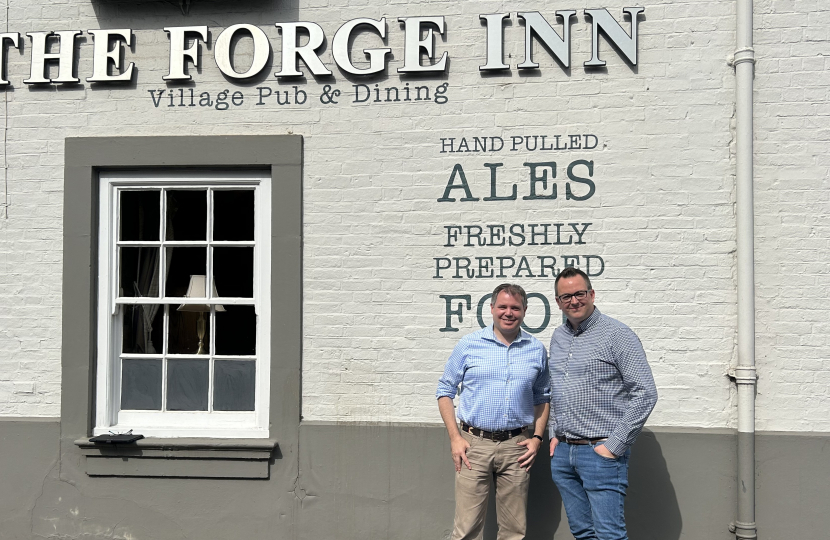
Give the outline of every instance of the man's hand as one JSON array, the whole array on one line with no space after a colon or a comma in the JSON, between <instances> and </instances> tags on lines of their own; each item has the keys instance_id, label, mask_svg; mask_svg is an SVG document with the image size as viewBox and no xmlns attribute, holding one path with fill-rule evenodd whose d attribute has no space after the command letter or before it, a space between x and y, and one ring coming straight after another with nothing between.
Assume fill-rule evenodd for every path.
<instances>
[{"instance_id":1,"label":"man's hand","mask_svg":"<svg viewBox=\"0 0 830 540\"><path fill-rule=\"evenodd\" d=\"M602 443L593 447L594 451L601 456L610 459L617 459L617 456L608 450Z\"/></svg>"},{"instance_id":2,"label":"man's hand","mask_svg":"<svg viewBox=\"0 0 830 540\"><path fill-rule=\"evenodd\" d=\"M466 456L466 452L470 445L461 435L451 439L451 451L456 471L460 473L462 461L470 471L472 468Z\"/></svg>"},{"instance_id":3,"label":"man's hand","mask_svg":"<svg viewBox=\"0 0 830 540\"><path fill-rule=\"evenodd\" d=\"M472 468L466 456L466 452L470 445L462 436L456 423L453 400L445 395L437 399L439 411L447 429L451 444L451 451L456 471L460 473L462 460L470 471Z\"/></svg>"},{"instance_id":4,"label":"man's hand","mask_svg":"<svg viewBox=\"0 0 830 540\"><path fill-rule=\"evenodd\" d=\"M555 447L559 444L559 440L555 437L552 436L550 442L550 457L554 457Z\"/></svg>"},{"instance_id":5,"label":"man's hand","mask_svg":"<svg viewBox=\"0 0 830 540\"><path fill-rule=\"evenodd\" d=\"M518 445L526 447L527 451L523 455L518 458L518 462L521 468L525 468L528 474L542 443L538 438L533 437L517 443Z\"/></svg>"},{"instance_id":6,"label":"man's hand","mask_svg":"<svg viewBox=\"0 0 830 540\"><path fill-rule=\"evenodd\" d=\"M517 444L527 447L527 452L521 456L518 460L520 467L525 468L528 473L535 460L536 455L543 441L534 436ZM549 416L550 408L550 403L545 403L534 405L534 424L529 428L529 432L541 435L545 430Z\"/></svg>"}]
</instances>

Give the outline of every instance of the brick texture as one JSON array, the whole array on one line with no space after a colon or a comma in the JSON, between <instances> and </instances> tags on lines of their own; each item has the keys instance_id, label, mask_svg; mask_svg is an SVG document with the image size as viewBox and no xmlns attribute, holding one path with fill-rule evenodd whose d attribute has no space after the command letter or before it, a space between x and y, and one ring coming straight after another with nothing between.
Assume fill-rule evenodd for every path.
<instances>
[{"instance_id":1,"label":"brick texture","mask_svg":"<svg viewBox=\"0 0 830 540\"><path fill-rule=\"evenodd\" d=\"M826 151L830 137L830 62L827 45L830 34L830 8L823 2L781 1L758 1L756 5L756 52L758 56L755 107L756 243L757 361L759 372L758 398L756 415L759 429L804 431L829 431L830 426L830 324L827 320L830 301L830 273L827 266L830 249L830 225L826 222L830 208L830 161Z\"/></svg>"},{"instance_id":2,"label":"brick texture","mask_svg":"<svg viewBox=\"0 0 830 540\"><path fill-rule=\"evenodd\" d=\"M15 32L100 28L133 28L136 48L125 55L138 69L134 85L27 86L31 41L22 35L23 50L8 48L7 76L11 83L4 93L3 195L8 204L0 229L0 416L59 415L63 139L70 136L265 134L292 133L304 135L304 263L303 416L313 420L439 422L433 394L446 357L461 334L477 329L476 302L502 281L515 281L550 300L549 326L537 335L546 342L560 317L553 301L553 277L540 277L538 257L555 257L558 271L565 256L600 256L606 267L594 280L599 308L634 328L645 345L661 395L651 425L715 427L735 426L734 388L725 374L735 359L734 75L727 61L734 48L734 5L723 1L649 3L639 25L639 65L631 68L602 37L600 46L606 69L589 71L582 65L591 55L590 21L581 10L597 6L583 1L555 7L578 10L572 25L571 69L563 69L539 44L533 48L540 69L522 73L514 66L524 60L524 28L514 16L504 31L506 72L484 76L485 34L477 15L505 10L503 3L390 2L302 1L298 9L251 11L244 6L193 3L187 17L173 3L152 11L132 2L42 2L35 5L11 0L0 24ZM830 431L827 301L828 203L828 125L828 12L818 1L756 1L758 72L756 80L756 228L758 300L759 428ZM230 108L169 106L167 95L155 107L149 91L166 92L169 41L162 27L208 24L214 41L223 27L243 22L262 27L274 48L272 63L253 83L239 85L221 76L210 49L203 46L200 70L193 70L195 94L242 91L245 103ZM341 23L356 17L387 18L391 62L387 73L372 80L344 77L331 60L331 39ZM590 223L580 244L495 246L447 246L447 226L557 224ZM276 81L281 38L274 21L314 21L323 27L329 43L321 57L334 77ZM404 35L397 17L445 15L447 34L436 40L436 51L450 53L448 77L401 77ZM524 257L531 262L530 270L497 278L455 279L453 268L436 280L435 257ZM572 135L595 134L596 149L512 150L512 137ZM556 162L557 199L523 200L530 192L529 163ZM592 161L595 195L585 200L566 199L568 165L579 160ZM502 137L506 145L501 151L442 153L442 138ZM476 201L439 202L456 165L460 163ZM473 309L451 319L458 332L439 332L447 320L442 295L470 295ZM92 38L79 39L78 74L91 76ZM515 183L518 200L488 201L491 174L485 163L497 163L497 195L507 195ZM373 102L376 83L382 101L389 87L410 91L413 102ZM551 4L532 0L519 7L542 12L561 34ZM527 324L542 326L544 310L540 299L532 299ZM359 48L380 46L378 37L367 34L356 39L355 63L363 61ZM337 104L320 102L327 85L341 91ZM243 39L237 49L242 70L251 44ZM618 21L625 2L603 3ZM436 87L447 82L446 103L435 103ZM427 86L431 99L414 101L417 86ZM585 184L570 182L577 197L587 193ZM584 164L573 173L588 176Z\"/></svg>"}]
</instances>

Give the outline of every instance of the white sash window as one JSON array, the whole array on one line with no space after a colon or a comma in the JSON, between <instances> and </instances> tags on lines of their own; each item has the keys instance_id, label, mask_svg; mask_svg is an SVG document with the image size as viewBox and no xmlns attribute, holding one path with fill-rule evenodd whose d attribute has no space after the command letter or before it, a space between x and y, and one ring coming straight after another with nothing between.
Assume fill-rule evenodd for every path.
<instances>
[{"instance_id":1,"label":"white sash window","mask_svg":"<svg viewBox=\"0 0 830 540\"><path fill-rule=\"evenodd\" d=\"M96 411L94 434L129 431L155 437L268 437L268 418L270 357L271 171L217 171L160 172L146 171L101 171L98 249L98 321Z\"/></svg>"}]
</instances>

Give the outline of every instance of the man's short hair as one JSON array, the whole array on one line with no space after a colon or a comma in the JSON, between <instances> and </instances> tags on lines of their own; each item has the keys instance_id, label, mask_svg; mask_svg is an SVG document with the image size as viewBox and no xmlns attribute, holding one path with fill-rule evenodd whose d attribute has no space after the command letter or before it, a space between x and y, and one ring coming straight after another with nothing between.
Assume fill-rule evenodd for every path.
<instances>
[{"instance_id":1,"label":"man's short hair","mask_svg":"<svg viewBox=\"0 0 830 540\"><path fill-rule=\"evenodd\" d=\"M592 290L591 282L587 274L581 270L577 268L571 267L567 267L561 271L555 280L555 294L558 295L558 283L560 279L569 278L580 276L584 279L587 286L587 290Z\"/></svg>"},{"instance_id":2,"label":"man's short hair","mask_svg":"<svg viewBox=\"0 0 830 540\"><path fill-rule=\"evenodd\" d=\"M523 309L527 309L527 295L524 289L520 286L516 284L505 283L496 287L492 293L491 302L491 306L495 305L496 299L501 292L505 292L511 296L521 298Z\"/></svg>"}]
</instances>

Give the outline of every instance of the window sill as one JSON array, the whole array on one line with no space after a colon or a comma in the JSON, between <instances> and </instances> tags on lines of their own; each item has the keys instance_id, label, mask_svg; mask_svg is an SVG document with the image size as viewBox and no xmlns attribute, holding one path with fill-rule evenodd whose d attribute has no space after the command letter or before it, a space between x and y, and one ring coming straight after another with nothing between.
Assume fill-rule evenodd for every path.
<instances>
[{"instance_id":1,"label":"window sill","mask_svg":"<svg viewBox=\"0 0 830 540\"><path fill-rule=\"evenodd\" d=\"M86 472L88 476L200 478L268 479L270 474L270 462L273 454L278 445L276 439L226 439L204 438L145 438L130 444L119 445L95 444L85 438L74 441L86 458Z\"/></svg>"}]
</instances>

